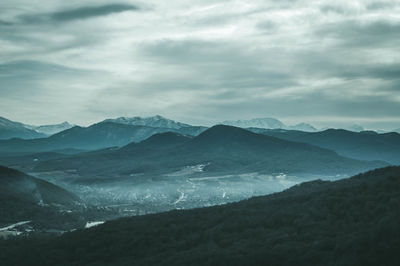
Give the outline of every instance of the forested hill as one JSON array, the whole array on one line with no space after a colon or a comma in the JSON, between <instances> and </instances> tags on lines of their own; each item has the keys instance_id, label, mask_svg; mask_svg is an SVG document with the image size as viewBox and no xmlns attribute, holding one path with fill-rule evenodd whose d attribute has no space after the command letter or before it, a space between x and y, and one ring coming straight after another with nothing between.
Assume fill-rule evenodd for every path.
<instances>
[{"instance_id":1,"label":"forested hill","mask_svg":"<svg viewBox=\"0 0 400 266\"><path fill-rule=\"evenodd\" d=\"M58 238L47 240L32 240L0 242L0 261L6 265L273 265L277 266L282 265L400 265L400 167L387 167L336 182L315 181L301 184L283 192L221 206L185 211L177 211L117 220L92 229L70 233Z\"/></svg>"}]
</instances>

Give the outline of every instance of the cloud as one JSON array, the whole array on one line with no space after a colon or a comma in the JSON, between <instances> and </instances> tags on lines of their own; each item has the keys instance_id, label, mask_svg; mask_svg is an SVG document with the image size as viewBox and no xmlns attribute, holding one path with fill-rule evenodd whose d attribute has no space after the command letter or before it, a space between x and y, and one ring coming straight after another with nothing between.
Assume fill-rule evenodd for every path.
<instances>
[{"instance_id":1,"label":"cloud","mask_svg":"<svg viewBox=\"0 0 400 266\"><path fill-rule=\"evenodd\" d=\"M0 81L1 85L0 96L0 106L2 106L2 113L6 116L12 117L15 112L16 106L24 115L22 121L26 121L25 119L31 119L36 116L46 116L50 119L58 120L60 113L67 113L77 115L84 106L86 101L92 97L94 89L101 88L103 73L73 68L55 64L37 61L21 60L23 61L13 61L0 64Z\"/></svg>"},{"instance_id":2,"label":"cloud","mask_svg":"<svg viewBox=\"0 0 400 266\"><path fill-rule=\"evenodd\" d=\"M378 48L380 46L398 46L400 42L400 22L396 22L381 20L371 22L367 21L349 20L350 21L339 22L326 25L323 25L320 29L316 30L316 35L322 38L330 38L335 39L342 45L348 47L353 47L357 48L364 47L374 47Z\"/></svg>"},{"instance_id":3,"label":"cloud","mask_svg":"<svg viewBox=\"0 0 400 266\"><path fill-rule=\"evenodd\" d=\"M381 10L393 8L399 5L399 3L395 1L373 1L367 5L366 8L369 10Z\"/></svg>"},{"instance_id":4,"label":"cloud","mask_svg":"<svg viewBox=\"0 0 400 266\"><path fill-rule=\"evenodd\" d=\"M172 0L167 2L150 0L144 4L131 0L126 0L117 5L105 0L68 1L44 0L39 3L26 0L4 0L0 5L0 50L1 114L14 119L25 118L25 122L40 123L34 119L45 119L50 113L54 122L65 120L85 124L103 119L108 116L152 115L157 113L190 123L209 124L223 120L270 116L297 122L318 120L345 121L352 119L360 121L397 121L400 98L400 50L400 22L399 18L400 6L391 1L307 1L303 0L273 1L256 0L251 2L216 0L198 1ZM24 111L14 106L24 106Z\"/></svg>"},{"instance_id":5,"label":"cloud","mask_svg":"<svg viewBox=\"0 0 400 266\"><path fill-rule=\"evenodd\" d=\"M0 26L9 26L13 24L10 22L0 20Z\"/></svg>"},{"instance_id":6,"label":"cloud","mask_svg":"<svg viewBox=\"0 0 400 266\"><path fill-rule=\"evenodd\" d=\"M138 6L123 4L112 4L108 5L94 7L82 7L70 10L62 11L51 14L51 19L57 21L66 21L80 19L87 19L92 17L103 16L108 15L114 13L118 13L126 11L137 11L140 9Z\"/></svg>"},{"instance_id":7,"label":"cloud","mask_svg":"<svg viewBox=\"0 0 400 266\"><path fill-rule=\"evenodd\" d=\"M80 20L88 19L96 17L105 16L115 13L119 13L127 11L138 11L141 9L139 6L126 4L107 4L109 5L95 6L84 6L72 9L65 10L39 14L24 14L19 16L20 21L25 24L34 23L69 22L69 21Z\"/></svg>"}]
</instances>

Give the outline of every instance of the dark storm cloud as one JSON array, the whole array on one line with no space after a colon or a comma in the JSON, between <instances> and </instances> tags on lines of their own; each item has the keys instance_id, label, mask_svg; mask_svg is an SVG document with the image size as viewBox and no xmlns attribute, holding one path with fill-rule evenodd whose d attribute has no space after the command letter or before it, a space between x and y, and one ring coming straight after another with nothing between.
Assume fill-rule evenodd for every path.
<instances>
[{"instance_id":1,"label":"dark storm cloud","mask_svg":"<svg viewBox=\"0 0 400 266\"><path fill-rule=\"evenodd\" d=\"M379 48L379 46L391 46L400 44L400 22L382 21L383 20L370 22L365 21L349 20L347 21L324 25L315 32L317 37L324 38L332 38L338 40L343 46L356 48L367 47L374 47Z\"/></svg>"},{"instance_id":2,"label":"dark storm cloud","mask_svg":"<svg viewBox=\"0 0 400 266\"><path fill-rule=\"evenodd\" d=\"M378 10L378 11L380 10L392 8L397 6L400 4L396 1L376 1L371 3L370 3L365 7L369 10L374 10L372 11Z\"/></svg>"},{"instance_id":3,"label":"dark storm cloud","mask_svg":"<svg viewBox=\"0 0 400 266\"><path fill-rule=\"evenodd\" d=\"M126 11L136 11L140 9L138 6L123 4L110 4L112 5L107 5L95 7L82 7L70 10L56 12L51 15L50 16L52 20L61 21L66 21L80 19L85 19L93 17L102 16L108 15L114 13L118 13Z\"/></svg>"},{"instance_id":4,"label":"dark storm cloud","mask_svg":"<svg viewBox=\"0 0 400 266\"><path fill-rule=\"evenodd\" d=\"M13 24L10 22L0 20L0 26L9 26Z\"/></svg>"},{"instance_id":5,"label":"dark storm cloud","mask_svg":"<svg viewBox=\"0 0 400 266\"><path fill-rule=\"evenodd\" d=\"M66 22L76 20L90 19L90 18L109 15L115 13L119 13L127 11L139 11L141 8L135 5L121 4L108 4L110 5L94 6L83 6L78 8L59 11L54 12L50 13L38 14L26 14L19 16L20 21L25 24L30 23L41 23L62 22Z\"/></svg>"}]
</instances>

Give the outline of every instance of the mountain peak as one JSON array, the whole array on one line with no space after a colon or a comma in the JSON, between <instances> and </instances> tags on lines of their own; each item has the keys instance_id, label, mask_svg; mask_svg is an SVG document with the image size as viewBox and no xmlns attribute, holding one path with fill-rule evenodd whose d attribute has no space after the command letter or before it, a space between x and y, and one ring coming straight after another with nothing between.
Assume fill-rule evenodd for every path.
<instances>
[{"instance_id":1,"label":"mountain peak","mask_svg":"<svg viewBox=\"0 0 400 266\"><path fill-rule=\"evenodd\" d=\"M315 132L318 130L315 127L310 124L306 123L303 122L293 126L289 126L288 128L290 129L302 131L309 132Z\"/></svg>"},{"instance_id":2,"label":"mountain peak","mask_svg":"<svg viewBox=\"0 0 400 266\"><path fill-rule=\"evenodd\" d=\"M181 144L191 139L191 137L185 136L175 132L166 132L164 133L158 133L153 135L139 143L140 146L144 145L147 147L162 147L169 146L167 147L178 145L176 144Z\"/></svg>"},{"instance_id":3,"label":"mountain peak","mask_svg":"<svg viewBox=\"0 0 400 266\"><path fill-rule=\"evenodd\" d=\"M33 127L31 128L38 132L41 133L48 135L52 135L60 132L71 128L75 126L66 121L64 122L59 124L49 125L44 125Z\"/></svg>"},{"instance_id":4,"label":"mountain peak","mask_svg":"<svg viewBox=\"0 0 400 266\"><path fill-rule=\"evenodd\" d=\"M360 126L362 125L355 124L350 126L349 126L346 128L344 128L350 131L358 132L365 131L364 127Z\"/></svg>"},{"instance_id":5,"label":"mountain peak","mask_svg":"<svg viewBox=\"0 0 400 266\"><path fill-rule=\"evenodd\" d=\"M0 127L3 128L24 128L24 125L21 123L12 121L3 117L0 117Z\"/></svg>"},{"instance_id":6,"label":"mountain peak","mask_svg":"<svg viewBox=\"0 0 400 266\"><path fill-rule=\"evenodd\" d=\"M4 139L19 138L28 139L44 137L45 135L41 133L29 128L25 125L21 123L12 121L3 117L0 117L0 139Z\"/></svg>"},{"instance_id":7,"label":"mountain peak","mask_svg":"<svg viewBox=\"0 0 400 266\"><path fill-rule=\"evenodd\" d=\"M251 127L264 128L270 129L281 128L287 128L285 127L287 126L277 119L273 118L267 118L256 118L248 120L225 121L222 122L222 124L227 125L245 128Z\"/></svg>"},{"instance_id":8,"label":"mountain peak","mask_svg":"<svg viewBox=\"0 0 400 266\"><path fill-rule=\"evenodd\" d=\"M265 138L266 139L271 137L261 135L254 133L242 128L232 126L224 125L219 124L212 127L203 132L192 140L196 143L203 143L206 145L219 145L223 143L237 144L242 142L251 141L255 139Z\"/></svg>"},{"instance_id":9,"label":"mountain peak","mask_svg":"<svg viewBox=\"0 0 400 266\"><path fill-rule=\"evenodd\" d=\"M317 129L311 125L307 123L300 123L296 125L292 126L285 125L284 123L277 119L268 117L266 118L256 118L248 120L225 121L221 124L227 125L244 128L254 128L275 129L279 129L296 130L308 132L313 132L317 131Z\"/></svg>"},{"instance_id":10,"label":"mountain peak","mask_svg":"<svg viewBox=\"0 0 400 266\"><path fill-rule=\"evenodd\" d=\"M189 127L190 125L174 121L175 120L168 119L164 117L159 115L154 115L156 116L146 117L141 117L137 116L133 117L121 117L113 119L107 119L102 122L110 122L129 125L136 125L154 127L168 128L175 129L179 129L185 127Z\"/></svg>"}]
</instances>

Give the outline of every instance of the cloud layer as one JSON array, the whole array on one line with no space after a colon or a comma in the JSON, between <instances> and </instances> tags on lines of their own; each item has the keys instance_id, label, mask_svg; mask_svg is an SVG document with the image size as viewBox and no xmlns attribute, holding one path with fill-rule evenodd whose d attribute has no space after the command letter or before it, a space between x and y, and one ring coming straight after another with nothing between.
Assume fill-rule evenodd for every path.
<instances>
[{"instance_id":1,"label":"cloud layer","mask_svg":"<svg viewBox=\"0 0 400 266\"><path fill-rule=\"evenodd\" d=\"M310 122L320 126L338 126L357 123L372 128L400 128L400 5L394 1L304 1L300 0L243 2L232 0L221 1L211 0L197 2L181 0L172 0L165 3L158 1L112 3L108 1L35 1L19 0L0 2L0 111L2 116L30 123L47 123L68 120L76 123L87 124L108 117L160 114L189 123L210 124L224 120L274 116L286 122Z\"/></svg>"}]
</instances>

